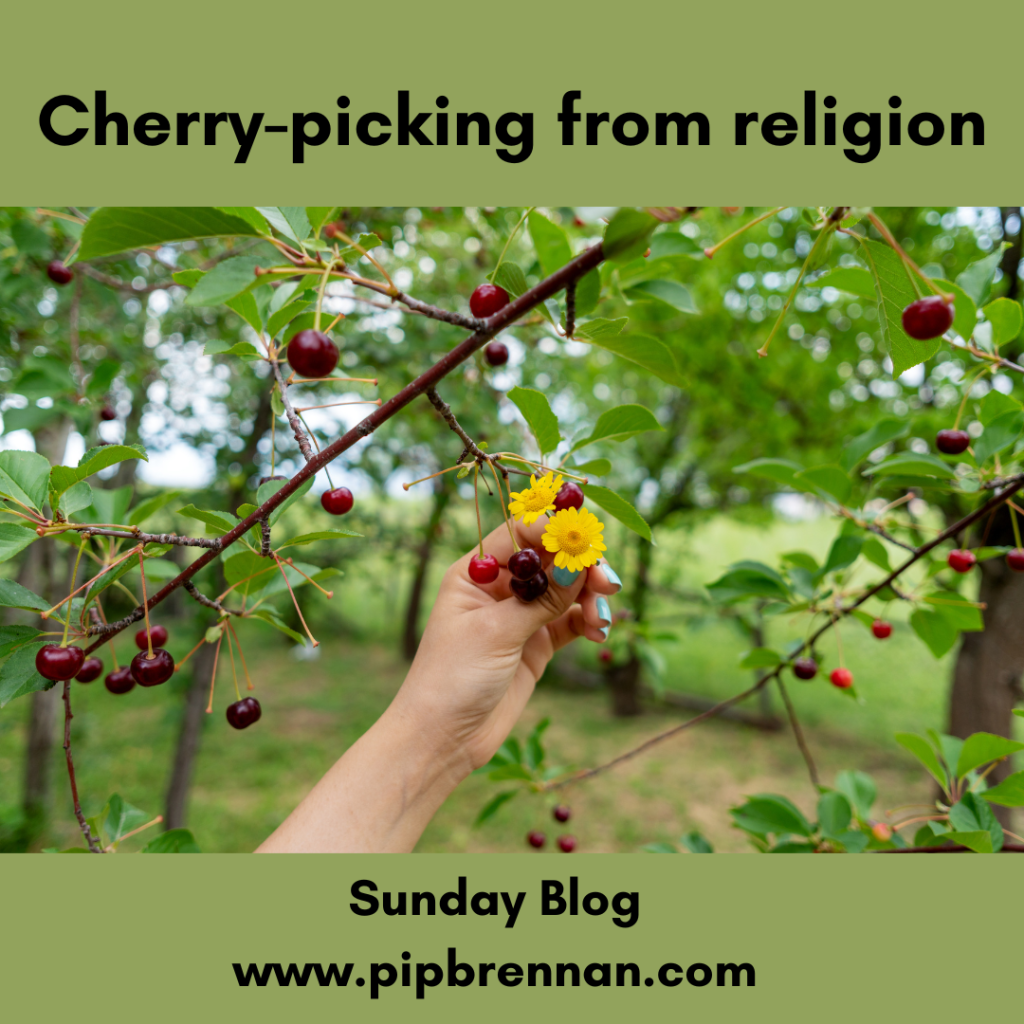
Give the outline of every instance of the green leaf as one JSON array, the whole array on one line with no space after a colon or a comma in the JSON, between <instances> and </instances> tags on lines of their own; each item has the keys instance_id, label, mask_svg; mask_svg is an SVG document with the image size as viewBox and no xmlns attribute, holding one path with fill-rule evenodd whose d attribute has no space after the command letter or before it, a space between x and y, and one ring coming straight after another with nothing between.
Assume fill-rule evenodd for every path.
<instances>
[{"instance_id":1,"label":"green leaf","mask_svg":"<svg viewBox=\"0 0 1024 1024\"><path fill-rule=\"evenodd\" d=\"M587 484L582 488L587 499L597 505L632 531L653 544L653 538L648 524L632 505L624 498L613 490L593 484Z\"/></svg>"},{"instance_id":2,"label":"green leaf","mask_svg":"<svg viewBox=\"0 0 1024 1024\"><path fill-rule=\"evenodd\" d=\"M984 623L980 608L964 600L958 600L955 594L945 591L939 591L926 595L922 598L923 602L929 605L930 610L943 617L951 627L959 632L979 632L984 630Z\"/></svg>"},{"instance_id":3,"label":"green leaf","mask_svg":"<svg viewBox=\"0 0 1024 1024\"><path fill-rule=\"evenodd\" d=\"M123 461L134 459L149 460L145 447L139 444L131 445L114 445L98 446L87 451L82 455L77 467L53 466L50 475L50 484L51 496L59 496L75 484L103 469Z\"/></svg>"},{"instance_id":4,"label":"green leaf","mask_svg":"<svg viewBox=\"0 0 1024 1024\"><path fill-rule=\"evenodd\" d=\"M918 298L900 257L887 244L869 239L862 241L862 249L875 280L878 303L878 317L884 346L888 351L893 364L893 377L897 378L908 369L933 356L941 346L941 338L924 341L909 338L902 329L901 318L903 309Z\"/></svg>"},{"instance_id":5,"label":"green leaf","mask_svg":"<svg viewBox=\"0 0 1024 1024\"><path fill-rule=\"evenodd\" d=\"M225 213L213 207L102 207L94 211L84 229L77 259L86 260L167 242L215 237L259 235L259 231L243 218Z\"/></svg>"},{"instance_id":6,"label":"green leaf","mask_svg":"<svg viewBox=\"0 0 1024 1024\"><path fill-rule=\"evenodd\" d=\"M699 313L690 292L683 284L672 280L649 280L628 288L623 293L626 298L627 302L648 301L658 301L684 313Z\"/></svg>"},{"instance_id":7,"label":"green leaf","mask_svg":"<svg viewBox=\"0 0 1024 1024\"><path fill-rule=\"evenodd\" d=\"M519 408L536 440L542 454L554 451L561 439L558 421L543 393L533 389L527 389L516 386L507 393L507 397Z\"/></svg>"},{"instance_id":8,"label":"green leaf","mask_svg":"<svg viewBox=\"0 0 1024 1024\"><path fill-rule=\"evenodd\" d=\"M177 510L177 514L200 521L206 524L208 528L205 532L211 535L219 535L226 534L236 526L240 521L230 513L211 510L198 509L191 503Z\"/></svg>"},{"instance_id":9,"label":"green leaf","mask_svg":"<svg viewBox=\"0 0 1024 1024\"><path fill-rule=\"evenodd\" d=\"M673 349L661 340L641 334L617 335L603 333L599 336L592 336L585 339L589 343L637 364L667 383L682 388L688 387L690 383L682 371L680 363ZM575 337L582 338L578 330ZM598 321L590 321L592 325Z\"/></svg>"},{"instance_id":10,"label":"green leaf","mask_svg":"<svg viewBox=\"0 0 1024 1024\"><path fill-rule=\"evenodd\" d=\"M360 233L353 241L353 245L339 250L339 257L350 262L356 262L362 255L361 250L368 252L382 245L382 241L375 233Z\"/></svg>"},{"instance_id":11,"label":"green leaf","mask_svg":"<svg viewBox=\"0 0 1024 1024\"><path fill-rule=\"evenodd\" d=\"M756 647L742 654L739 664L740 669L752 669L773 667L781 662L781 656L775 651L766 647Z\"/></svg>"},{"instance_id":12,"label":"green leaf","mask_svg":"<svg viewBox=\"0 0 1024 1024\"><path fill-rule=\"evenodd\" d=\"M787 601L791 596L788 584L776 571L761 563L746 561L734 564L720 579L707 585L707 589L716 603L729 603L753 597L764 597Z\"/></svg>"},{"instance_id":13,"label":"green leaf","mask_svg":"<svg viewBox=\"0 0 1024 1024\"><path fill-rule=\"evenodd\" d=\"M841 466L847 473L863 460L868 454L891 441L907 435L909 428L909 421L892 418L886 418L880 420L867 432L853 439L844 446L840 459Z\"/></svg>"},{"instance_id":14,"label":"green leaf","mask_svg":"<svg viewBox=\"0 0 1024 1024\"><path fill-rule=\"evenodd\" d=\"M0 658L5 657L13 653L15 649L28 642L40 635L40 631L32 627L19 625L11 625L9 626L0 626ZM34 610L44 610L42 609L30 609Z\"/></svg>"},{"instance_id":15,"label":"green leaf","mask_svg":"<svg viewBox=\"0 0 1024 1024\"><path fill-rule=\"evenodd\" d=\"M1024 744L991 733L979 732L971 735L964 742L956 767L956 775L961 778L965 776L971 771L986 763L1007 757L1024 749Z\"/></svg>"},{"instance_id":16,"label":"green leaf","mask_svg":"<svg viewBox=\"0 0 1024 1024\"><path fill-rule=\"evenodd\" d=\"M214 207L218 210L230 216L239 218L247 223L258 235L270 235L270 228L265 218L253 207Z\"/></svg>"},{"instance_id":17,"label":"green leaf","mask_svg":"<svg viewBox=\"0 0 1024 1024\"><path fill-rule=\"evenodd\" d=\"M600 318L577 324L574 333L574 338L578 340L591 341L608 337L614 337L620 334L628 321L628 316L612 320Z\"/></svg>"},{"instance_id":18,"label":"green leaf","mask_svg":"<svg viewBox=\"0 0 1024 1024\"><path fill-rule=\"evenodd\" d=\"M275 610L264 605L254 611L247 613L247 617L260 619L291 638L301 645L307 643L304 635L288 627Z\"/></svg>"},{"instance_id":19,"label":"green leaf","mask_svg":"<svg viewBox=\"0 0 1024 1024\"><path fill-rule=\"evenodd\" d=\"M39 539L34 530L25 528L13 523L0 523L0 562L6 561Z\"/></svg>"},{"instance_id":20,"label":"green leaf","mask_svg":"<svg viewBox=\"0 0 1024 1024\"><path fill-rule=\"evenodd\" d=\"M171 275L175 283L191 289L204 277L207 272L199 269L188 269L174 272Z\"/></svg>"},{"instance_id":21,"label":"green leaf","mask_svg":"<svg viewBox=\"0 0 1024 1024\"><path fill-rule=\"evenodd\" d=\"M916 608L910 616L910 624L913 630L926 645L936 659L941 658L954 647L959 636L959 632L949 621L945 616L927 611L921 608Z\"/></svg>"},{"instance_id":22,"label":"green leaf","mask_svg":"<svg viewBox=\"0 0 1024 1024\"><path fill-rule=\"evenodd\" d=\"M640 433L652 430L664 431L664 429L652 412L645 407L637 404L616 406L602 413L590 435L574 444L571 452L602 440L608 440L621 442Z\"/></svg>"},{"instance_id":23,"label":"green leaf","mask_svg":"<svg viewBox=\"0 0 1024 1024\"><path fill-rule=\"evenodd\" d=\"M956 833L982 831L990 833L993 851L1001 849L1004 839L1003 830L990 805L975 793L969 791L964 793L960 800L950 808L949 821Z\"/></svg>"},{"instance_id":24,"label":"green leaf","mask_svg":"<svg viewBox=\"0 0 1024 1024\"><path fill-rule=\"evenodd\" d=\"M84 481L80 481L67 490L59 499L58 507L61 513L66 516L70 516L90 506L93 500L93 492L91 486Z\"/></svg>"},{"instance_id":25,"label":"green leaf","mask_svg":"<svg viewBox=\"0 0 1024 1024\"><path fill-rule=\"evenodd\" d=\"M276 337L280 330L306 311L310 303L313 292L302 292L296 299L288 303L272 313L268 319L267 330L271 337Z\"/></svg>"},{"instance_id":26,"label":"green leaf","mask_svg":"<svg viewBox=\"0 0 1024 1024\"><path fill-rule=\"evenodd\" d=\"M275 207L261 207L256 208L266 219L273 228L294 242L300 243L308 237L311 231L310 225L304 207L279 208Z\"/></svg>"},{"instance_id":27,"label":"green leaf","mask_svg":"<svg viewBox=\"0 0 1024 1024\"><path fill-rule=\"evenodd\" d=\"M876 299L877 295L873 276L869 270L859 267L838 267L819 277L812 282L808 282L808 287L818 288L829 287L866 299Z\"/></svg>"},{"instance_id":28,"label":"green leaf","mask_svg":"<svg viewBox=\"0 0 1024 1024\"><path fill-rule=\"evenodd\" d=\"M220 262L202 278L185 299L186 306L213 306L225 303L257 282L254 269L266 260L253 256L238 256Z\"/></svg>"},{"instance_id":29,"label":"green leaf","mask_svg":"<svg viewBox=\"0 0 1024 1024\"><path fill-rule=\"evenodd\" d=\"M662 842L657 842L644 845L641 849L644 852L659 854L675 854L680 852L673 844Z\"/></svg>"},{"instance_id":30,"label":"green leaf","mask_svg":"<svg viewBox=\"0 0 1024 1024\"><path fill-rule=\"evenodd\" d=\"M14 651L0 668L0 707L4 706L14 699L29 693L50 689L56 684L42 677L35 669L35 655L44 643L28 643Z\"/></svg>"},{"instance_id":31,"label":"green leaf","mask_svg":"<svg viewBox=\"0 0 1024 1024\"><path fill-rule=\"evenodd\" d=\"M238 314L258 333L263 330L263 320L260 309L260 303L255 295L250 291L245 291L224 303ZM265 289L257 295L262 296L266 295L269 299L269 292Z\"/></svg>"},{"instance_id":32,"label":"green leaf","mask_svg":"<svg viewBox=\"0 0 1024 1024\"><path fill-rule=\"evenodd\" d=\"M645 211L633 208L623 207L618 210L610 220L605 231L603 243L603 251L606 261L624 263L643 255L650 243L650 237L659 222L655 217Z\"/></svg>"},{"instance_id":33,"label":"green leaf","mask_svg":"<svg viewBox=\"0 0 1024 1024\"><path fill-rule=\"evenodd\" d=\"M126 520L127 510L131 502L134 489L130 484L120 488L112 489L98 489L93 492L91 504L84 509L78 518L81 522L123 524Z\"/></svg>"},{"instance_id":34,"label":"green leaf","mask_svg":"<svg viewBox=\"0 0 1024 1024\"><path fill-rule=\"evenodd\" d=\"M145 521L170 502L179 497L182 492L178 490L168 490L142 501L131 510L126 517L128 525L140 525Z\"/></svg>"},{"instance_id":35,"label":"green leaf","mask_svg":"<svg viewBox=\"0 0 1024 1024\"><path fill-rule=\"evenodd\" d=\"M49 486L50 464L44 456L35 452L12 450L0 451L0 471L4 475L0 480L0 490L19 501L23 502L39 511L47 499Z\"/></svg>"},{"instance_id":36,"label":"green leaf","mask_svg":"<svg viewBox=\"0 0 1024 1024\"><path fill-rule=\"evenodd\" d=\"M504 289L513 299L518 297L528 290L528 286L523 271L516 263L506 260L497 269L494 275L493 283Z\"/></svg>"},{"instance_id":37,"label":"green leaf","mask_svg":"<svg viewBox=\"0 0 1024 1024\"><path fill-rule=\"evenodd\" d=\"M987 256L970 264L956 277L956 283L967 293L977 306L983 306L988 295L993 278L1002 260L1002 247L1000 246Z\"/></svg>"},{"instance_id":38,"label":"green leaf","mask_svg":"<svg viewBox=\"0 0 1024 1024\"><path fill-rule=\"evenodd\" d=\"M797 474L803 472L803 468L800 464L786 460L773 458L760 458L733 468L733 473L748 473L760 477L773 480L788 486L796 487L795 480Z\"/></svg>"},{"instance_id":39,"label":"green leaf","mask_svg":"<svg viewBox=\"0 0 1024 1024\"><path fill-rule=\"evenodd\" d=\"M356 532L337 529L318 531L299 535L277 548L278 552L292 546L299 546L309 544L317 541L350 538L360 538L364 535Z\"/></svg>"},{"instance_id":40,"label":"green leaf","mask_svg":"<svg viewBox=\"0 0 1024 1024\"><path fill-rule=\"evenodd\" d=\"M148 843L140 852L145 854L182 853L200 853L201 851L192 834L187 828L177 828L165 831Z\"/></svg>"},{"instance_id":41,"label":"green leaf","mask_svg":"<svg viewBox=\"0 0 1024 1024\"><path fill-rule=\"evenodd\" d=\"M553 223L538 211L534 210L529 213L527 220L530 235L544 276L550 276L571 260L572 254L568 239L563 229Z\"/></svg>"},{"instance_id":42,"label":"green leaf","mask_svg":"<svg viewBox=\"0 0 1024 1024\"><path fill-rule=\"evenodd\" d=\"M996 454L1013 444L1024 429L1024 412L1010 411L1002 415L986 426L980 437L974 440L972 446L976 463L981 466Z\"/></svg>"},{"instance_id":43,"label":"green leaf","mask_svg":"<svg viewBox=\"0 0 1024 1024\"><path fill-rule=\"evenodd\" d=\"M210 356L217 355L231 355L251 360L261 358L260 352L249 342L240 342L232 344L219 340L213 340L205 342L204 349L204 355Z\"/></svg>"},{"instance_id":44,"label":"green leaf","mask_svg":"<svg viewBox=\"0 0 1024 1024\"><path fill-rule=\"evenodd\" d=\"M612 470L612 465L609 459L600 458L592 460L570 467L575 474L582 476L588 476L602 477L608 475Z\"/></svg>"},{"instance_id":45,"label":"green leaf","mask_svg":"<svg viewBox=\"0 0 1024 1024\"><path fill-rule=\"evenodd\" d=\"M971 339L977 323L977 310L974 301L959 285L944 279L934 279L933 284L945 292L954 295L954 321L952 327L953 331L966 341Z\"/></svg>"},{"instance_id":46,"label":"green leaf","mask_svg":"<svg viewBox=\"0 0 1024 1024\"><path fill-rule=\"evenodd\" d=\"M474 823L474 827L478 827L494 816L501 807L507 802L516 796L521 790L516 789L506 792L500 793L489 801L481 811Z\"/></svg>"},{"instance_id":47,"label":"green leaf","mask_svg":"<svg viewBox=\"0 0 1024 1024\"><path fill-rule=\"evenodd\" d=\"M1024 319L1021 304L1008 298L1003 297L997 299L983 307L982 311L992 326L992 343L997 348L1019 336Z\"/></svg>"},{"instance_id":48,"label":"green leaf","mask_svg":"<svg viewBox=\"0 0 1024 1024\"><path fill-rule=\"evenodd\" d=\"M995 786L979 794L987 801L1009 807L1019 807L1024 806L1024 770L1011 775Z\"/></svg>"},{"instance_id":49,"label":"green leaf","mask_svg":"<svg viewBox=\"0 0 1024 1024\"><path fill-rule=\"evenodd\" d=\"M917 476L936 477L950 479L956 476L955 471L947 463L928 453L920 454L912 452L904 452L892 456L862 471L862 476Z\"/></svg>"},{"instance_id":50,"label":"green leaf","mask_svg":"<svg viewBox=\"0 0 1024 1024\"><path fill-rule=\"evenodd\" d=\"M495 769L488 774L488 778L493 781L504 781L515 780L532 781L533 777L532 773L524 766L520 764L511 763L502 766Z\"/></svg>"},{"instance_id":51,"label":"green leaf","mask_svg":"<svg viewBox=\"0 0 1024 1024\"><path fill-rule=\"evenodd\" d=\"M833 572L846 568L859 558L863 544L863 536L851 534L841 534L833 541L822 574Z\"/></svg>"},{"instance_id":52,"label":"green leaf","mask_svg":"<svg viewBox=\"0 0 1024 1024\"><path fill-rule=\"evenodd\" d=\"M330 219L337 207L305 207L305 213L310 226L310 233L314 236L318 235L326 222Z\"/></svg>"},{"instance_id":53,"label":"green leaf","mask_svg":"<svg viewBox=\"0 0 1024 1024\"><path fill-rule=\"evenodd\" d=\"M871 809L877 797L877 789L871 777L865 773L858 771L844 771L839 773L836 778L836 789L845 795L860 818L867 819L870 815Z\"/></svg>"},{"instance_id":54,"label":"green leaf","mask_svg":"<svg viewBox=\"0 0 1024 1024\"><path fill-rule=\"evenodd\" d=\"M585 316L592 312L599 304L601 291L601 279L599 269L594 269L577 281L576 288L575 304L577 317Z\"/></svg>"},{"instance_id":55,"label":"green leaf","mask_svg":"<svg viewBox=\"0 0 1024 1024\"><path fill-rule=\"evenodd\" d=\"M852 485L849 477L838 465L824 465L805 470L795 475L794 484L802 490L819 490L832 497L841 504L845 504L849 497L852 489Z\"/></svg>"},{"instance_id":56,"label":"green leaf","mask_svg":"<svg viewBox=\"0 0 1024 1024\"><path fill-rule=\"evenodd\" d=\"M102 826L107 838L108 843L118 843L126 833L149 821L149 817L146 813L124 801L117 793L110 797L107 805L106 816Z\"/></svg>"},{"instance_id":57,"label":"green leaf","mask_svg":"<svg viewBox=\"0 0 1024 1024\"><path fill-rule=\"evenodd\" d=\"M793 834L810 837L814 830L796 806L785 797L772 794L761 794L748 798L745 804L738 808L729 810L737 826L744 830L760 836L771 834L778 836Z\"/></svg>"},{"instance_id":58,"label":"green leaf","mask_svg":"<svg viewBox=\"0 0 1024 1024\"><path fill-rule=\"evenodd\" d=\"M945 833L935 845L939 845L947 841L952 841L975 852L984 854L993 852L992 835L987 831L975 831L971 832L953 832Z\"/></svg>"},{"instance_id":59,"label":"green leaf","mask_svg":"<svg viewBox=\"0 0 1024 1024\"><path fill-rule=\"evenodd\" d=\"M33 611L43 611L49 608L50 604L41 597L13 580L7 579L0 579L0 607L10 607Z\"/></svg>"},{"instance_id":60,"label":"green leaf","mask_svg":"<svg viewBox=\"0 0 1024 1024\"><path fill-rule=\"evenodd\" d=\"M230 585L240 584L242 580L248 580L248 585L239 589L239 595L253 594L262 588L278 571L276 563L271 559L262 557L257 553L249 551L238 551L223 560L223 569L226 582Z\"/></svg>"},{"instance_id":61,"label":"green leaf","mask_svg":"<svg viewBox=\"0 0 1024 1024\"><path fill-rule=\"evenodd\" d=\"M820 827L824 835L835 838L848 829L852 820L852 810L851 803L843 793L836 791L831 791L820 795L817 806L817 814Z\"/></svg>"},{"instance_id":62,"label":"green leaf","mask_svg":"<svg viewBox=\"0 0 1024 1024\"><path fill-rule=\"evenodd\" d=\"M948 780L940 762L934 750L925 739L917 735L908 733L896 733L895 740L918 759L932 776L941 786L946 787Z\"/></svg>"},{"instance_id":63,"label":"green leaf","mask_svg":"<svg viewBox=\"0 0 1024 1024\"><path fill-rule=\"evenodd\" d=\"M285 510L302 497L310 490L313 482L311 477L305 481L270 514L269 520L271 527L278 521ZM266 481L259 486L257 493L257 504L261 506L282 488L289 481L276 479Z\"/></svg>"},{"instance_id":64,"label":"green leaf","mask_svg":"<svg viewBox=\"0 0 1024 1024\"><path fill-rule=\"evenodd\" d=\"M866 536L864 540L861 553L868 561L887 572L891 571L891 567L887 550L880 540L876 537L872 536Z\"/></svg>"},{"instance_id":65,"label":"green leaf","mask_svg":"<svg viewBox=\"0 0 1024 1024\"><path fill-rule=\"evenodd\" d=\"M321 583L332 578L342 576L343 572L333 567L323 568L310 564L296 561L291 565L283 566L292 590L298 589L312 581ZM278 593L286 592L288 588L281 572L277 571L268 581L262 589L261 596L271 596Z\"/></svg>"},{"instance_id":66,"label":"green leaf","mask_svg":"<svg viewBox=\"0 0 1024 1024\"><path fill-rule=\"evenodd\" d=\"M693 830L680 838L680 843L684 846L692 853L714 853L713 848L711 844L699 831Z\"/></svg>"}]
</instances>

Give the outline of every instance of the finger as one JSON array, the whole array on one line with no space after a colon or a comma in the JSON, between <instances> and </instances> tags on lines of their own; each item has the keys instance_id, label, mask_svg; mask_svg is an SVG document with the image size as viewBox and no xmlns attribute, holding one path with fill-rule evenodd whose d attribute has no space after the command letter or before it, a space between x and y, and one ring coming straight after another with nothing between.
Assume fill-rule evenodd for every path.
<instances>
[{"instance_id":1,"label":"finger","mask_svg":"<svg viewBox=\"0 0 1024 1024\"><path fill-rule=\"evenodd\" d=\"M496 603L487 611L499 619L494 625L499 628L506 641L513 644L524 644L537 630L563 616L576 601L579 593L583 589L584 577L582 573L569 588L549 584L544 594L531 602L523 602L514 596Z\"/></svg>"},{"instance_id":2,"label":"finger","mask_svg":"<svg viewBox=\"0 0 1024 1024\"><path fill-rule=\"evenodd\" d=\"M502 569L497 579L489 584L476 584L478 588L498 601L505 600L513 595L509 585L511 577L505 568L514 551L510 534L507 526L502 525L491 532L484 540L484 552L495 557ZM547 521L546 516L527 527L518 522L513 524L519 549L533 547L541 557L542 568L549 566L553 560L553 555L545 550L541 541ZM475 555L480 554L477 546L456 563L456 571L464 577L468 577L469 560Z\"/></svg>"},{"instance_id":3,"label":"finger","mask_svg":"<svg viewBox=\"0 0 1024 1024\"><path fill-rule=\"evenodd\" d=\"M587 586L583 590L578 598L586 623L597 631L611 626L612 616L609 602L607 597L596 593Z\"/></svg>"},{"instance_id":4,"label":"finger","mask_svg":"<svg viewBox=\"0 0 1024 1024\"><path fill-rule=\"evenodd\" d=\"M603 556L589 571L587 585L588 589L607 596L611 596L622 590L622 580Z\"/></svg>"},{"instance_id":5,"label":"finger","mask_svg":"<svg viewBox=\"0 0 1024 1024\"><path fill-rule=\"evenodd\" d=\"M588 625L584 618L582 608L578 605L574 605L560 618L549 624L548 629L552 644L555 650L562 648L581 636L596 643L603 643L606 639L605 633L601 630Z\"/></svg>"}]
</instances>

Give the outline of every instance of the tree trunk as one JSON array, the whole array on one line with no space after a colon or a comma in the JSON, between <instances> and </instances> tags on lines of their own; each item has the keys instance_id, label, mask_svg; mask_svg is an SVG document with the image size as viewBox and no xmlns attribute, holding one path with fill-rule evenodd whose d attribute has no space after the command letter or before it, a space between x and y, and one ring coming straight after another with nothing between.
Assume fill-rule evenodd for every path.
<instances>
[{"instance_id":1,"label":"tree trunk","mask_svg":"<svg viewBox=\"0 0 1024 1024\"><path fill-rule=\"evenodd\" d=\"M403 635L403 651L406 659L411 661L415 657L419 641L419 623L421 612L423 593L433 551L440 533L441 522L445 511L451 499L451 491L446 482L446 478L440 476L435 484L433 504L429 518L423 532L423 538L417 552L417 562L410 589L406 611Z\"/></svg>"},{"instance_id":2,"label":"tree trunk","mask_svg":"<svg viewBox=\"0 0 1024 1024\"><path fill-rule=\"evenodd\" d=\"M210 644L203 644L192 658L192 681L186 693L182 718L172 771L166 795L165 810L165 829L185 827L187 803L195 761L199 750L206 703L214 660L215 646Z\"/></svg>"},{"instance_id":3,"label":"tree trunk","mask_svg":"<svg viewBox=\"0 0 1024 1024\"><path fill-rule=\"evenodd\" d=\"M30 713L26 731L23 807L25 818L24 835L26 849L37 844L44 832L50 803L52 753L61 694L58 685L47 690L34 692L30 697ZM52 603L56 591L55 582L65 561L50 543L34 544L29 548L18 576L19 582ZM72 424L66 417L38 428L34 435L37 452L44 455L52 464L60 464L63 460Z\"/></svg>"},{"instance_id":4,"label":"tree trunk","mask_svg":"<svg viewBox=\"0 0 1024 1024\"><path fill-rule=\"evenodd\" d=\"M625 664L613 667L607 674L607 681L611 699L611 709L614 717L632 717L642 714L641 693L641 662L635 653L631 652L630 658Z\"/></svg>"},{"instance_id":5,"label":"tree trunk","mask_svg":"<svg viewBox=\"0 0 1024 1024\"><path fill-rule=\"evenodd\" d=\"M979 600L988 606L983 613L985 631L964 634L954 669L949 709L949 733L964 738L975 732L984 731L1007 737L1012 735L1012 709L1024 696L1021 687L1021 676L1024 669L1024 577L1011 571L1002 558L994 558L980 563L981 581ZM1004 505L997 513L987 531L987 543L991 545L1011 545L1015 544L1009 514ZM1013 772L1012 763L1006 760L989 775L993 784ZM1009 809L995 807L996 814L1004 823L1009 824ZM981 524L981 532L985 533L985 524Z\"/></svg>"}]
</instances>

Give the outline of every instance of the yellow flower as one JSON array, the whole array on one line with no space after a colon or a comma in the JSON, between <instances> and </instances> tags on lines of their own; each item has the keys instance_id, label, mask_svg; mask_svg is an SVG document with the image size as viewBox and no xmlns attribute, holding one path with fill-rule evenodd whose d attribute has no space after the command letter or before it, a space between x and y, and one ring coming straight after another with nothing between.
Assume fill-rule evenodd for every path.
<instances>
[{"instance_id":1,"label":"yellow flower","mask_svg":"<svg viewBox=\"0 0 1024 1024\"><path fill-rule=\"evenodd\" d=\"M555 553L555 566L577 572L596 563L606 549L602 536L603 525L594 514L582 507L579 511L571 507L557 513L549 521L542 539L546 550Z\"/></svg>"},{"instance_id":2,"label":"yellow flower","mask_svg":"<svg viewBox=\"0 0 1024 1024\"><path fill-rule=\"evenodd\" d=\"M553 472L549 472L538 480L531 473L530 482L531 486L523 491L510 493L511 500L509 510L515 518L522 518L524 525L530 525L542 515L554 509L554 500L564 482L560 475L555 477Z\"/></svg>"}]
</instances>

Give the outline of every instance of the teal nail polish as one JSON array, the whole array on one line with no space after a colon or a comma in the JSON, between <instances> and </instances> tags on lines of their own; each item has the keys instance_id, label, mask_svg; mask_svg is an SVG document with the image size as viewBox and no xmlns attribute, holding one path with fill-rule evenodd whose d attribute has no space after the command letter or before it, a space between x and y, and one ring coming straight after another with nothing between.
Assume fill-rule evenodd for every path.
<instances>
[{"instance_id":1,"label":"teal nail polish","mask_svg":"<svg viewBox=\"0 0 1024 1024\"><path fill-rule=\"evenodd\" d=\"M601 567L602 571L609 582L620 590L622 589L622 581L618 575L605 560L602 560Z\"/></svg>"},{"instance_id":2,"label":"teal nail polish","mask_svg":"<svg viewBox=\"0 0 1024 1024\"><path fill-rule=\"evenodd\" d=\"M562 587L570 587L575 581L580 574L580 571L572 571L566 568L555 566L552 574L555 582Z\"/></svg>"},{"instance_id":3,"label":"teal nail polish","mask_svg":"<svg viewBox=\"0 0 1024 1024\"><path fill-rule=\"evenodd\" d=\"M601 621L605 623L610 624L612 620L609 603L605 597L599 596L597 599L596 604L598 615Z\"/></svg>"},{"instance_id":4,"label":"teal nail polish","mask_svg":"<svg viewBox=\"0 0 1024 1024\"><path fill-rule=\"evenodd\" d=\"M610 631L610 627L606 626L601 628L601 632L603 633L605 639L607 639Z\"/></svg>"}]
</instances>

